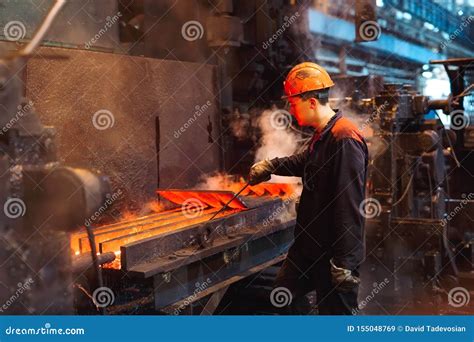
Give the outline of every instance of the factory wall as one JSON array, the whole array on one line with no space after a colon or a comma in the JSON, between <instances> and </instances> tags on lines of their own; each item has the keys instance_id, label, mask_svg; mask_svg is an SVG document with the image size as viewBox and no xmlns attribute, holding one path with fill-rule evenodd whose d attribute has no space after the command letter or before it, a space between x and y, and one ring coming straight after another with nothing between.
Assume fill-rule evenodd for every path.
<instances>
[{"instance_id":1,"label":"factory wall","mask_svg":"<svg viewBox=\"0 0 474 342\"><path fill-rule=\"evenodd\" d=\"M200 176L219 168L218 122L218 104L215 99L215 67L209 65L88 51L45 47L40 49L38 55L29 60L26 73L26 91L44 124L57 127L58 155L70 166L98 169L110 177L115 191L119 189L125 194L124 201L134 209L139 208L145 201L155 197L155 188L159 187L185 188L194 185Z\"/></svg>"}]
</instances>

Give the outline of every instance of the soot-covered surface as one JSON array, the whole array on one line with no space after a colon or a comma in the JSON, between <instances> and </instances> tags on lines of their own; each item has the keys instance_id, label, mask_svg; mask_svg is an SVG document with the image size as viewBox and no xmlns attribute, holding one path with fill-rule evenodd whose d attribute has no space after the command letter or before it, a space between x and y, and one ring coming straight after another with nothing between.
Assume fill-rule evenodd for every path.
<instances>
[{"instance_id":1,"label":"soot-covered surface","mask_svg":"<svg viewBox=\"0 0 474 342\"><path fill-rule=\"evenodd\" d=\"M44 47L39 50L39 54L28 62L26 77L27 95L33 102L44 124L55 126L58 133L58 150L60 157L70 166L98 169L111 178L113 190L122 192L121 203L126 203L127 207L138 208L149 198L154 197L157 186L186 188L195 185L200 175L217 169L219 164L217 109L213 66L98 52ZM103 121L94 125L94 114L99 111ZM208 124L211 120L213 143L209 142ZM185 126L185 130L175 134L179 129ZM195 119L189 124L190 117Z\"/></svg>"}]
</instances>

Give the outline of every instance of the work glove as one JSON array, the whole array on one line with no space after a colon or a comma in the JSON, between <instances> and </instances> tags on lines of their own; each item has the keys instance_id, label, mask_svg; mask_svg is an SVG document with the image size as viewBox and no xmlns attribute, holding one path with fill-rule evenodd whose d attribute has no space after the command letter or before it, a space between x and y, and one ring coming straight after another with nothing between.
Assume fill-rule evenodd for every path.
<instances>
[{"instance_id":1,"label":"work glove","mask_svg":"<svg viewBox=\"0 0 474 342\"><path fill-rule=\"evenodd\" d=\"M338 291L343 292L350 292L356 288L360 283L360 278L352 274L351 270L336 266L332 258L330 261L332 282L333 286L337 288Z\"/></svg>"},{"instance_id":2,"label":"work glove","mask_svg":"<svg viewBox=\"0 0 474 342\"><path fill-rule=\"evenodd\" d=\"M268 181L271 177L271 175L275 168L271 160L266 159L264 160L254 164L251 168L249 173L249 177L248 177L250 186L251 185L255 185L265 181Z\"/></svg>"}]
</instances>

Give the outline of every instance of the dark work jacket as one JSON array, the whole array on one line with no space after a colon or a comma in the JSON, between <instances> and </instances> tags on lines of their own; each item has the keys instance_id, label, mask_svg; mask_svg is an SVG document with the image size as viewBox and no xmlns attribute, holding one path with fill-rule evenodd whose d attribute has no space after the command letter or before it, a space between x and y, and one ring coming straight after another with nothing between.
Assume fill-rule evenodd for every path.
<instances>
[{"instance_id":1,"label":"dark work jacket","mask_svg":"<svg viewBox=\"0 0 474 342\"><path fill-rule=\"evenodd\" d=\"M314 136L309 147L304 152L285 158L276 158L272 160L276 167L274 174L286 176L293 176L302 177L304 187L300 199L297 215L297 223L295 229L295 242L291 249L317 261L333 258L336 265L353 270L363 261L365 254L365 248L364 219L360 207L365 197L365 189L368 161L368 151L366 143L358 128L338 111L330 120L321 133Z\"/></svg>"}]
</instances>

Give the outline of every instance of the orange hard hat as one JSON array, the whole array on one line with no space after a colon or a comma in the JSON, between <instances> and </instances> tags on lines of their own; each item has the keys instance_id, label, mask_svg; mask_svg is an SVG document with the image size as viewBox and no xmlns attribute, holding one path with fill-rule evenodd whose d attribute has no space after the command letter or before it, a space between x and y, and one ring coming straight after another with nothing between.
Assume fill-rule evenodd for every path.
<instances>
[{"instance_id":1,"label":"orange hard hat","mask_svg":"<svg viewBox=\"0 0 474 342\"><path fill-rule=\"evenodd\" d=\"M325 89L333 86L334 84L326 70L318 64L310 62L304 62L293 67L288 74L284 84L285 97L291 97L310 91Z\"/></svg>"}]
</instances>

